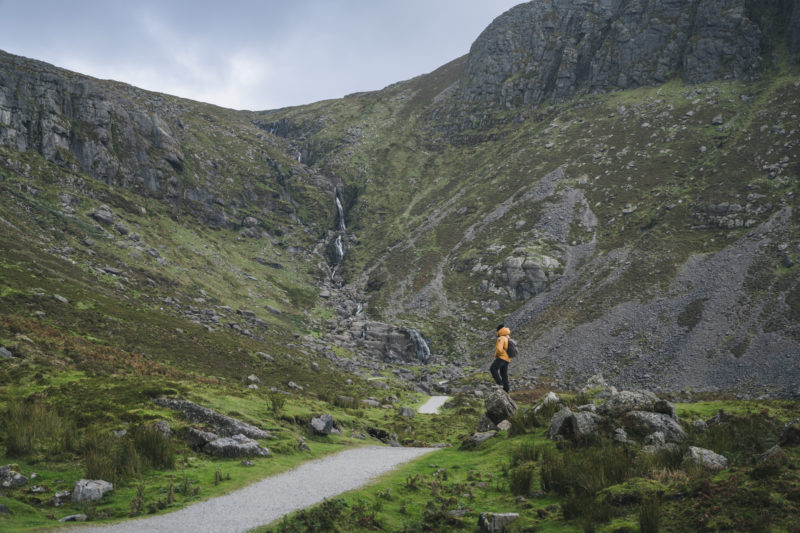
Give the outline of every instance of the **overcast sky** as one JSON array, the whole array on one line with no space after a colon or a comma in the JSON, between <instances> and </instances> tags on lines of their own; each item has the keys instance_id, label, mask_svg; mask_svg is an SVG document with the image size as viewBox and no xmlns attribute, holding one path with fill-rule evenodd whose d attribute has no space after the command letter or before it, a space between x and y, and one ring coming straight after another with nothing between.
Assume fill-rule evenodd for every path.
<instances>
[{"instance_id":1,"label":"overcast sky","mask_svg":"<svg viewBox=\"0 0 800 533\"><path fill-rule=\"evenodd\" d=\"M352 92L374 90L433 70L469 51L470 44L493 19L522 0L231 0L214 2L206 0L0 0L0 49L100 78L118 80L148 89L237 109L265 110L341 97Z\"/></svg>"}]
</instances>

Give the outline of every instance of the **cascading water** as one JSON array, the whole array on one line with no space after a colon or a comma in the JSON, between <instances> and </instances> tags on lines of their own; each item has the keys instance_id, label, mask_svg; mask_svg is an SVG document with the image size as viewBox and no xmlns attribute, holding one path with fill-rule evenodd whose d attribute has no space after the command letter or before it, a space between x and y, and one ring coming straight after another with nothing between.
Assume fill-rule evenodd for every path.
<instances>
[{"instance_id":1,"label":"cascading water","mask_svg":"<svg viewBox=\"0 0 800 533\"><path fill-rule=\"evenodd\" d=\"M334 261L336 267L342 262L345 252L344 247L342 240L342 235L338 235L334 243Z\"/></svg>"},{"instance_id":2,"label":"cascading water","mask_svg":"<svg viewBox=\"0 0 800 533\"><path fill-rule=\"evenodd\" d=\"M408 328L408 331L412 341L415 352L419 361L423 363L427 362L431 358L431 353L428 345L420 333L420 332L414 329Z\"/></svg>"},{"instance_id":3,"label":"cascading water","mask_svg":"<svg viewBox=\"0 0 800 533\"><path fill-rule=\"evenodd\" d=\"M338 213L338 231L346 231L345 219L344 215L343 208L338 192L336 189L335 194L335 201Z\"/></svg>"}]
</instances>

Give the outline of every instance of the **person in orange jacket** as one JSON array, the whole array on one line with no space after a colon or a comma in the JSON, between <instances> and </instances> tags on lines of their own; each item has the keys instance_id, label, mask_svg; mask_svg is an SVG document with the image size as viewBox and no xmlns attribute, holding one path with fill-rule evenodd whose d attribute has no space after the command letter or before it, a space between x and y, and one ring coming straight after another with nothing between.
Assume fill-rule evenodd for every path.
<instances>
[{"instance_id":1,"label":"person in orange jacket","mask_svg":"<svg viewBox=\"0 0 800 533\"><path fill-rule=\"evenodd\" d=\"M497 328L497 338L495 346L495 359L490 367L490 371L496 383L502 386L505 392L509 393L508 366L510 362L510 358L507 353L510 331L504 324L500 324Z\"/></svg>"}]
</instances>

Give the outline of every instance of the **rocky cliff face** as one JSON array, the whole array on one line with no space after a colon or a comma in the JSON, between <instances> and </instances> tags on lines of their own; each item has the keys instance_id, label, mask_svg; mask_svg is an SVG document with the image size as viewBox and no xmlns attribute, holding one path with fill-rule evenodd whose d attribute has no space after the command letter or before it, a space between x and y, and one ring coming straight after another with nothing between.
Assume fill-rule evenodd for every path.
<instances>
[{"instance_id":1,"label":"rocky cliff face","mask_svg":"<svg viewBox=\"0 0 800 533\"><path fill-rule=\"evenodd\" d=\"M168 99L127 86L125 96L102 86L102 82L78 75L72 75L42 63L2 54L0 62L0 143L24 152L29 149L39 152L47 161L61 165L75 164L76 168L109 184L138 187L156 196L165 196L169 179L180 174L184 167L184 155L180 147L183 125L175 116L175 111Z\"/></svg>"},{"instance_id":2,"label":"rocky cliff face","mask_svg":"<svg viewBox=\"0 0 800 533\"><path fill-rule=\"evenodd\" d=\"M83 173L114 187L122 187L146 197L156 198L199 217L212 226L244 226L243 220L254 213L259 224L265 220L258 212L269 211L286 228L286 222L298 223L297 210L314 205L308 212L320 213L318 201L329 209L334 185L325 177L309 173L274 137L266 135L250 122L249 115L146 91L120 83L99 80L53 67L44 63L0 52L0 145L22 152L31 151L38 153L48 162L75 173Z\"/></svg>"},{"instance_id":3,"label":"rocky cliff face","mask_svg":"<svg viewBox=\"0 0 800 533\"><path fill-rule=\"evenodd\" d=\"M556 103L565 101L580 91L593 92L632 88L661 83L673 77L692 83L723 79L749 80L761 75L766 63L764 55L770 43L787 42L791 53L799 54L800 6L796 1L751 2L744 0L606 0L598 2L579 0L542 0L519 5L497 18L473 44L458 86L458 98L469 103L494 106L537 105L548 99ZM790 22L783 29L774 25L776 18ZM761 15L768 10L772 16Z\"/></svg>"}]
</instances>

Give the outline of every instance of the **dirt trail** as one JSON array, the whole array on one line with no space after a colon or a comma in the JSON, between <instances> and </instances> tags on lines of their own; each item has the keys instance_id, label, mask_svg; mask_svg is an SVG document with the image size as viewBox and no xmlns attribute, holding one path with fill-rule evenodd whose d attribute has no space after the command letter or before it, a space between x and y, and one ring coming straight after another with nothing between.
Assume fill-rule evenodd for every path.
<instances>
[{"instance_id":1,"label":"dirt trail","mask_svg":"<svg viewBox=\"0 0 800 533\"><path fill-rule=\"evenodd\" d=\"M173 513L102 526L69 528L70 533L138 533L142 532L191 533L209 532L224 533L242 532L271 522L293 511L311 506L324 500L365 485L378 476L390 471L399 465L436 450L432 448L415 448L369 446L348 450L320 459L306 463L292 470L267 478L229 494L194 504Z\"/></svg>"},{"instance_id":2,"label":"dirt trail","mask_svg":"<svg viewBox=\"0 0 800 533\"><path fill-rule=\"evenodd\" d=\"M450 397L448 396L431 396L423 405L418 408L418 412L422 414L438 414L439 410L446 402Z\"/></svg>"}]
</instances>

